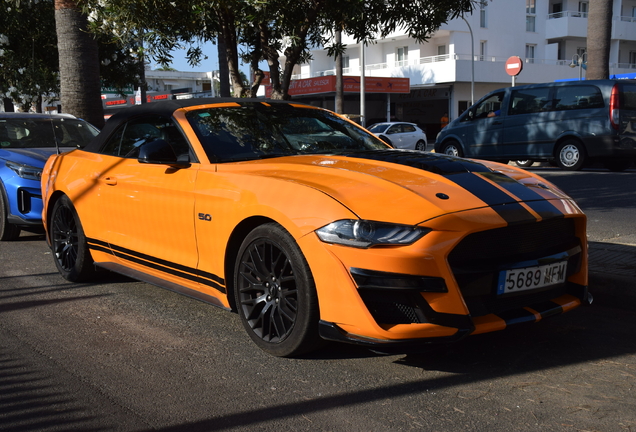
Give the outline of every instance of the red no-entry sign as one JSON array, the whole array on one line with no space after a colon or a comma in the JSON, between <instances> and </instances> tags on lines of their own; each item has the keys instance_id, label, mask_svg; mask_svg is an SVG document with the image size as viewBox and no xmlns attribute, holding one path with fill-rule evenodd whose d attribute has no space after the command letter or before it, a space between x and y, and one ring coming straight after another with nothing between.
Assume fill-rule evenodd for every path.
<instances>
[{"instance_id":1,"label":"red no-entry sign","mask_svg":"<svg viewBox=\"0 0 636 432\"><path fill-rule=\"evenodd\" d=\"M523 67L523 63L519 56L512 56L505 62L505 69L507 74L514 77L518 75L521 71Z\"/></svg>"}]
</instances>

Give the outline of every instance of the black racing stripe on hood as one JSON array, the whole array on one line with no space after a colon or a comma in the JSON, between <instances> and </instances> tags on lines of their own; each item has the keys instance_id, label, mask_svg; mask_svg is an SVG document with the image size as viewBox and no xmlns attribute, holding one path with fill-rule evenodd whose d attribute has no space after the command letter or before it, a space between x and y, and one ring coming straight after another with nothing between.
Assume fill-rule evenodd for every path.
<instances>
[{"instance_id":1,"label":"black racing stripe on hood","mask_svg":"<svg viewBox=\"0 0 636 432\"><path fill-rule=\"evenodd\" d=\"M471 173L466 173L462 174L454 174L447 177L452 181L465 189L486 203L506 221L510 225L522 223L533 222L537 220L535 216L513 198L487 181L479 175Z\"/></svg>"},{"instance_id":2,"label":"black racing stripe on hood","mask_svg":"<svg viewBox=\"0 0 636 432\"><path fill-rule=\"evenodd\" d=\"M343 156L394 163L420 169L443 176L460 186L490 206L509 224L514 224L537 221L536 217L519 203L511 195L525 201L531 201L527 205L544 219L563 216L561 212L537 193L513 179L501 173L494 172L489 168L477 162L440 154L398 150L355 152L342 154ZM484 179L486 178L511 193L509 195Z\"/></svg>"},{"instance_id":3,"label":"black racing stripe on hood","mask_svg":"<svg viewBox=\"0 0 636 432\"><path fill-rule=\"evenodd\" d=\"M563 216L562 212L558 210L555 206L535 191L511 178L502 173L496 172L480 173L480 175L491 181L507 191L512 195L523 201L544 219Z\"/></svg>"},{"instance_id":4,"label":"black racing stripe on hood","mask_svg":"<svg viewBox=\"0 0 636 432\"><path fill-rule=\"evenodd\" d=\"M372 160L398 164L408 166L444 176L457 173L478 172L489 172L490 169L479 163L446 155L431 153L427 153L416 151L394 150L369 150L371 151L350 152L338 153L338 156L342 156Z\"/></svg>"}]
</instances>

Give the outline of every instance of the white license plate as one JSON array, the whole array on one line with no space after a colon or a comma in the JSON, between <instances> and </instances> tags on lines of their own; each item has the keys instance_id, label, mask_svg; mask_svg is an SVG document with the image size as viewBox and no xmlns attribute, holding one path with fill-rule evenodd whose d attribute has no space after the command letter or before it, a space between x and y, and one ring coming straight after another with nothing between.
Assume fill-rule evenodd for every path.
<instances>
[{"instance_id":1,"label":"white license plate","mask_svg":"<svg viewBox=\"0 0 636 432\"><path fill-rule=\"evenodd\" d=\"M560 261L552 264L513 269L500 272L497 290L497 294L506 294L530 290L563 283L566 279L567 261Z\"/></svg>"}]
</instances>

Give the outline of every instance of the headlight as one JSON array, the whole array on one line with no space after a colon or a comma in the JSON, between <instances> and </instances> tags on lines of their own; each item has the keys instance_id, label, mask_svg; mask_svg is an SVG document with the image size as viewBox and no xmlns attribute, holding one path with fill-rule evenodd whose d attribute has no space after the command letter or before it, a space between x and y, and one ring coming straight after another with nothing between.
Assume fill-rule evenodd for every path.
<instances>
[{"instance_id":1,"label":"headlight","mask_svg":"<svg viewBox=\"0 0 636 432\"><path fill-rule=\"evenodd\" d=\"M408 245L413 243L431 231L430 229L407 225L392 224L365 220L339 220L316 230L318 237L324 242L362 248L366 248L378 245Z\"/></svg>"},{"instance_id":2,"label":"headlight","mask_svg":"<svg viewBox=\"0 0 636 432\"><path fill-rule=\"evenodd\" d=\"M8 161L7 160L6 166L12 170L20 177L26 179L30 179L40 181L42 173L42 168L35 167L27 165L20 164Z\"/></svg>"}]
</instances>

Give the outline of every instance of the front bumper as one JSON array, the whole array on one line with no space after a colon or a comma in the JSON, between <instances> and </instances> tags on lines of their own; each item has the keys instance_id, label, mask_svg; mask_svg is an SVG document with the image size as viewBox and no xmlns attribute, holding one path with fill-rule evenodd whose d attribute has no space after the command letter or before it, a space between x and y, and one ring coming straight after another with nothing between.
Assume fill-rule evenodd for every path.
<instances>
[{"instance_id":1,"label":"front bumper","mask_svg":"<svg viewBox=\"0 0 636 432\"><path fill-rule=\"evenodd\" d=\"M534 322L571 310L587 300L587 244L585 238L585 216L575 208L569 216L509 226L499 220L499 225L489 224L497 219L485 208L446 216L424 225L435 230L415 244L407 247L362 250L322 244L332 262L329 269L312 268L318 290L321 315L320 334L325 339L357 344L385 352L416 349L432 344L454 342L468 335L501 330L513 325ZM498 277L504 270L526 267L535 263L550 263L550 260L567 261L566 281L561 284L513 294L497 294ZM324 274L332 276L325 281Z\"/></svg>"}]
</instances>

